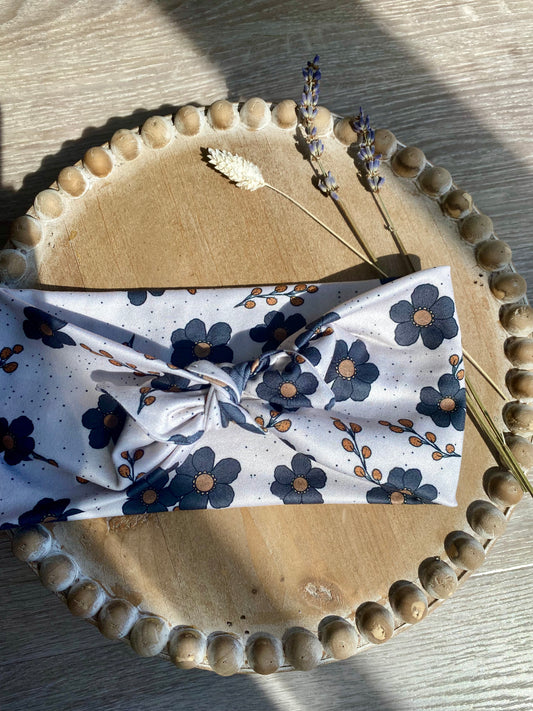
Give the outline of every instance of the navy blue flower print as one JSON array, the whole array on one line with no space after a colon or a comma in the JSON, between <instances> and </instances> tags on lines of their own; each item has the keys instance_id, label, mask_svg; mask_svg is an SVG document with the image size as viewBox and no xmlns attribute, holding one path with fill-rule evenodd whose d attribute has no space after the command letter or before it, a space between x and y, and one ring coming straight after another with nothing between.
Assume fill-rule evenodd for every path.
<instances>
[{"instance_id":1,"label":"navy blue flower print","mask_svg":"<svg viewBox=\"0 0 533 711\"><path fill-rule=\"evenodd\" d=\"M391 319L398 324L395 330L395 342L402 346L408 346L414 344L421 335L423 345L432 350L438 348L444 339L450 339L456 336L458 332L458 326L453 316L455 309L453 300L447 296L439 297L438 288L431 284L423 284L416 287L411 295L411 302L403 300L393 305L389 313Z\"/></svg>"},{"instance_id":2,"label":"navy blue flower print","mask_svg":"<svg viewBox=\"0 0 533 711\"><path fill-rule=\"evenodd\" d=\"M68 323L41 310L34 307L25 307L24 312L27 319L22 324L25 335L31 339L38 339L42 340L43 344L56 349L62 348L66 345L75 346L75 341L67 334L60 332Z\"/></svg>"},{"instance_id":3,"label":"navy blue flower print","mask_svg":"<svg viewBox=\"0 0 533 711\"><path fill-rule=\"evenodd\" d=\"M217 509L229 507L234 499L234 490L230 485L237 477L241 469L239 462L232 458L223 458L215 465L215 452L209 447L202 447L188 457L181 465L176 468L176 475L170 483L169 488L178 501L178 509L206 509L208 505Z\"/></svg>"},{"instance_id":4,"label":"navy blue flower print","mask_svg":"<svg viewBox=\"0 0 533 711\"><path fill-rule=\"evenodd\" d=\"M358 339L349 348L346 342L342 340L336 342L333 358L326 373L325 379L328 383L333 382L332 389L337 402L351 399L358 402L364 400L370 395L371 385L379 376L379 371L376 365L368 362L369 355L364 342Z\"/></svg>"},{"instance_id":5,"label":"navy blue flower print","mask_svg":"<svg viewBox=\"0 0 533 711\"><path fill-rule=\"evenodd\" d=\"M207 332L204 322L199 319L193 319L187 323L184 329L180 328L173 332L171 338L173 349L171 360L172 364L182 369L196 360L206 359L217 364L233 361L233 350L226 345L231 338L231 327L225 322L215 323Z\"/></svg>"},{"instance_id":6,"label":"navy blue flower print","mask_svg":"<svg viewBox=\"0 0 533 711\"><path fill-rule=\"evenodd\" d=\"M254 342L263 343L262 352L277 350L282 342L289 336L302 329L306 323L304 317L298 313L294 313L286 318L280 311L273 311L266 314L264 318L264 325L257 325L250 330L250 337Z\"/></svg>"},{"instance_id":7,"label":"navy blue flower print","mask_svg":"<svg viewBox=\"0 0 533 711\"><path fill-rule=\"evenodd\" d=\"M57 521L65 521L71 516L82 513L82 509L74 508L68 509L66 508L70 502L68 498L56 500L49 498L43 498L34 506L32 510L26 512L19 517L18 522L19 526L30 526L42 523Z\"/></svg>"},{"instance_id":8,"label":"navy blue flower print","mask_svg":"<svg viewBox=\"0 0 533 711\"><path fill-rule=\"evenodd\" d=\"M313 394L318 386L318 380L313 374L306 372L302 373L300 366L292 360L282 372L271 368L264 373L263 380L256 388L256 393L259 398L269 402L271 408L279 410L294 411L302 407L312 407L311 402L307 396Z\"/></svg>"},{"instance_id":9,"label":"navy blue flower print","mask_svg":"<svg viewBox=\"0 0 533 711\"><path fill-rule=\"evenodd\" d=\"M272 494L282 499L284 504L311 504L324 503L321 493L317 490L325 486L327 479L325 472L317 467L313 467L311 458L301 453L297 453L291 460L291 468L281 464L275 468L274 475L275 480L271 485L270 489Z\"/></svg>"},{"instance_id":10,"label":"navy blue flower print","mask_svg":"<svg viewBox=\"0 0 533 711\"><path fill-rule=\"evenodd\" d=\"M125 514L137 514L161 512L166 511L176 503L176 498L168 488L165 488L168 482L168 472L160 468L156 468L153 472L138 480L127 488L126 492L128 499L122 506L122 512Z\"/></svg>"},{"instance_id":11,"label":"navy blue flower print","mask_svg":"<svg viewBox=\"0 0 533 711\"><path fill-rule=\"evenodd\" d=\"M106 447L111 439L116 443L119 437L124 425L126 417L126 412L118 402L108 394L104 393L99 397L97 408L92 408L86 411L82 417L82 423L84 427L91 430L89 437L89 443L92 448L99 449Z\"/></svg>"},{"instance_id":12,"label":"navy blue flower print","mask_svg":"<svg viewBox=\"0 0 533 711\"><path fill-rule=\"evenodd\" d=\"M147 298L148 293L156 297L160 296L164 293L165 289L150 289L146 290L140 289L136 289L127 291L127 296L131 304L137 306L144 304Z\"/></svg>"},{"instance_id":13,"label":"navy blue flower print","mask_svg":"<svg viewBox=\"0 0 533 711\"><path fill-rule=\"evenodd\" d=\"M30 419L25 416L21 416L16 418L9 424L6 418L0 418L0 453L4 453L4 459L6 463L11 466L17 465L22 461L30 461L35 445L35 440L29 436L33 431L34 426Z\"/></svg>"},{"instance_id":14,"label":"navy blue flower print","mask_svg":"<svg viewBox=\"0 0 533 711\"><path fill-rule=\"evenodd\" d=\"M430 416L436 426L445 428L451 425L458 431L464 431L466 410L466 393L465 388L461 388L458 379L453 375L448 373L441 376L438 382L438 390L431 387L423 387L420 393L421 402L417 404L416 410L421 414Z\"/></svg>"},{"instance_id":15,"label":"navy blue flower print","mask_svg":"<svg viewBox=\"0 0 533 711\"><path fill-rule=\"evenodd\" d=\"M387 481L379 486L371 489L366 494L367 503L402 504L415 504L432 503L436 498L438 493L436 488L430 484L425 484L420 486L422 479L422 475L419 469L414 468L405 470L399 467L395 467L390 472Z\"/></svg>"}]
</instances>

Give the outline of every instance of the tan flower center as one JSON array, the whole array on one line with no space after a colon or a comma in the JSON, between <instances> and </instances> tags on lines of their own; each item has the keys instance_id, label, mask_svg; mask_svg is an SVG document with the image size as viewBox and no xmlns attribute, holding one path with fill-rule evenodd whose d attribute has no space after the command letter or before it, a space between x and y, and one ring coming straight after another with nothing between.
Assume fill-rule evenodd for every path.
<instances>
[{"instance_id":1,"label":"tan flower center","mask_svg":"<svg viewBox=\"0 0 533 711\"><path fill-rule=\"evenodd\" d=\"M404 495L405 494L400 491L394 491L396 492L392 492L390 498L391 504L403 504L405 500Z\"/></svg>"},{"instance_id":2,"label":"tan flower center","mask_svg":"<svg viewBox=\"0 0 533 711\"><path fill-rule=\"evenodd\" d=\"M287 329L281 327L276 329L275 330L273 334L274 340L279 343L283 342L287 337Z\"/></svg>"},{"instance_id":3,"label":"tan flower center","mask_svg":"<svg viewBox=\"0 0 533 711\"><path fill-rule=\"evenodd\" d=\"M53 522L57 520L56 516L52 515L53 514L48 514L45 518L41 519L41 522L44 523L49 522Z\"/></svg>"},{"instance_id":4,"label":"tan flower center","mask_svg":"<svg viewBox=\"0 0 533 711\"><path fill-rule=\"evenodd\" d=\"M201 472L196 478L195 482L195 486L197 490L203 493L206 493L213 489L215 482L214 478L211 473L205 472Z\"/></svg>"},{"instance_id":5,"label":"tan flower center","mask_svg":"<svg viewBox=\"0 0 533 711\"><path fill-rule=\"evenodd\" d=\"M337 369L339 374L344 378L350 379L355 375L356 371L355 364L351 359L347 358L342 360L338 365Z\"/></svg>"},{"instance_id":6,"label":"tan flower center","mask_svg":"<svg viewBox=\"0 0 533 711\"><path fill-rule=\"evenodd\" d=\"M294 397L297 393L297 389L293 382L284 382L280 389L280 393L282 397L290 399Z\"/></svg>"},{"instance_id":7,"label":"tan flower center","mask_svg":"<svg viewBox=\"0 0 533 711\"><path fill-rule=\"evenodd\" d=\"M194 350L195 355L199 358L205 358L209 356L211 349L211 344L204 342L200 342L195 345Z\"/></svg>"},{"instance_id":8,"label":"tan flower center","mask_svg":"<svg viewBox=\"0 0 533 711\"><path fill-rule=\"evenodd\" d=\"M144 491L142 495L142 499L144 504L149 505L153 504L157 499L158 498L157 493L156 491L152 489L147 489L149 490Z\"/></svg>"},{"instance_id":9,"label":"tan flower center","mask_svg":"<svg viewBox=\"0 0 533 711\"><path fill-rule=\"evenodd\" d=\"M295 478L292 483L293 488L298 492L301 493L307 490L308 486L308 482L305 478L300 476Z\"/></svg>"},{"instance_id":10,"label":"tan flower center","mask_svg":"<svg viewBox=\"0 0 533 711\"><path fill-rule=\"evenodd\" d=\"M433 314L429 310L425 309L419 309L414 313L413 318L415 324L421 327L425 327L431 324L433 320Z\"/></svg>"},{"instance_id":11,"label":"tan flower center","mask_svg":"<svg viewBox=\"0 0 533 711\"><path fill-rule=\"evenodd\" d=\"M14 448L15 442L15 441L12 435L8 434L7 434L3 436L2 440L2 444L5 450L10 450Z\"/></svg>"},{"instance_id":12,"label":"tan flower center","mask_svg":"<svg viewBox=\"0 0 533 711\"><path fill-rule=\"evenodd\" d=\"M45 336L49 336L53 335L53 332L49 325L45 323L41 323L40 328L40 330Z\"/></svg>"},{"instance_id":13,"label":"tan flower center","mask_svg":"<svg viewBox=\"0 0 533 711\"><path fill-rule=\"evenodd\" d=\"M110 413L106 415L105 416L103 422L104 426L109 429L113 429L118 426L119 422L118 418L114 413Z\"/></svg>"},{"instance_id":14,"label":"tan flower center","mask_svg":"<svg viewBox=\"0 0 533 711\"><path fill-rule=\"evenodd\" d=\"M454 410L456 406L455 402L452 398L448 397L447 397L442 399L439 403L439 408L444 411L449 412Z\"/></svg>"}]
</instances>

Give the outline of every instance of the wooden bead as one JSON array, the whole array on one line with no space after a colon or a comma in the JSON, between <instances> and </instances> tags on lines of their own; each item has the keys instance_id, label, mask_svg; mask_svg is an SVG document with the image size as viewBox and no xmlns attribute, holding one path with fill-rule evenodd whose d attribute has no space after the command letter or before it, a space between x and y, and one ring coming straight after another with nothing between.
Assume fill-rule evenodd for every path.
<instances>
[{"instance_id":1,"label":"wooden bead","mask_svg":"<svg viewBox=\"0 0 533 711\"><path fill-rule=\"evenodd\" d=\"M46 588L55 592L60 592L65 590L71 586L77 577L77 567L73 560L64 554L55 554L44 558L39 567L39 576L42 583Z\"/></svg>"},{"instance_id":2,"label":"wooden bead","mask_svg":"<svg viewBox=\"0 0 533 711\"><path fill-rule=\"evenodd\" d=\"M502 413L504 421L507 427L513 434L526 435L533 434L533 406L519 402L507 402L504 407Z\"/></svg>"},{"instance_id":3,"label":"wooden bead","mask_svg":"<svg viewBox=\"0 0 533 711\"><path fill-rule=\"evenodd\" d=\"M356 629L344 618L332 615L323 618L319 624L318 631L318 637L322 644L327 654L336 659L345 659L355 654L358 646L358 635Z\"/></svg>"},{"instance_id":4,"label":"wooden bead","mask_svg":"<svg viewBox=\"0 0 533 711\"><path fill-rule=\"evenodd\" d=\"M296 102L291 99L283 100L272 109L272 120L279 128L287 130L295 128L297 121Z\"/></svg>"},{"instance_id":5,"label":"wooden bead","mask_svg":"<svg viewBox=\"0 0 533 711\"><path fill-rule=\"evenodd\" d=\"M316 667L322 659L324 651L321 643L317 637L310 631L301 627L294 627L287 629L283 637L283 647L286 660L291 665L297 670L308 671Z\"/></svg>"},{"instance_id":6,"label":"wooden bead","mask_svg":"<svg viewBox=\"0 0 533 711\"><path fill-rule=\"evenodd\" d=\"M131 630L129 639L132 648L140 657L151 657L160 654L164 649L167 643L169 634L169 629L165 621L159 617L152 616L140 618L136 621Z\"/></svg>"},{"instance_id":7,"label":"wooden bead","mask_svg":"<svg viewBox=\"0 0 533 711\"><path fill-rule=\"evenodd\" d=\"M490 502L482 500L478 500L471 503L467 509L467 520L474 532L483 538L493 539L502 534L507 524L507 520L501 511Z\"/></svg>"},{"instance_id":8,"label":"wooden bead","mask_svg":"<svg viewBox=\"0 0 533 711\"><path fill-rule=\"evenodd\" d=\"M317 135L321 137L328 135L331 131L333 126L333 117L330 111L326 107L322 106L317 106L317 114L312 122L313 127L316 127L317 131Z\"/></svg>"},{"instance_id":9,"label":"wooden bead","mask_svg":"<svg viewBox=\"0 0 533 711\"><path fill-rule=\"evenodd\" d=\"M419 177L419 184L424 193L435 198L445 194L450 188L452 184L452 177L448 170L439 166L427 166L423 171Z\"/></svg>"},{"instance_id":10,"label":"wooden bead","mask_svg":"<svg viewBox=\"0 0 533 711\"><path fill-rule=\"evenodd\" d=\"M207 656L208 662L212 669L218 674L222 676L229 676L238 672L241 668L244 662L244 648L241 642L236 636L223 632L215 632L210 635L207 642Z\"/></svg>"},{"instance_id":11,"label":"wooden bead","mask_svg":"<svg viewBox=\"0 0 533 711\"><path fill-rule=\"evenodd\" d=\"M105 594L100 585L94 581L90 580L85 580L73 586L69 591L67 599L67 605L71 613L78 617L87 619L93 617L98 611L104 602Z\"/></svg>"},{"instance_id":12,"label":"wooden bead","mask_svg":"<svg viewBox=\"0 0 533 711\"><path fill-rule=\"evenodd\" d=\"M58 177L58 184L66 193L73 197L80 197L87 190L87 181L80 169L74 166L69 166L62 169Z\"/></svg>"},{"instance_id":13,"label":"wooden bead","mask_svg":"<svg viewBox=\"0 0 533 711\"><path fill-rule=\"evenodd\" d=\"M37 194L34 201L34 207L36 212L39 217L52 220L57 218L63 213L63 201L59 192L53 189L46 189Z\"/></svg>"},{"instance_id":14,"label":"wooden bead","mask_svg":"<svg viewBox=\"0 0 533 711\"><path fill-rule=\"evenodd\" d=\"M207 114L208 121L215 130L227 130L234 127L239 121L238 113L236 107L230 102L226 100L220 100L213 103L209 108Z\"/></svg>"},{"instance_id":15,"label":"wooden bead","mask_svg":"<svg viewBox=\"0 0 533 711\"><path fill-rule=\"evenodd\" d=\"M262 129L270 123L271 117L269 106L267 104L262 98L254 97L247 100L242 106L240 110L240 115L241 123L248 129L253 131Z\"/></svg>"},{"instance_id":16,"label":"wooden bead","mask_svg":"<svg viewBox=\"0 0 533 711\"><path fill-rule=\"evenodd\" d=\"M354 131L351 125L352 119L349 117L345 117L335 122L334 127L334 133L337 139L344 145L348 146L354 143L357 143L358 135L356 131Z\"/></svg>"},{"instance_id":17,"label":"wooden bead","mask_svg":"<svg viewBox=\"0 0 533 711\"><path fill-rule=\"evenodd\" d=\"M110 142L110 147L114 155L126 161L131 161L138 157L141 151L141 141L139 135L128 129L118 129L113 135Z\"/></svg>"},{"instance_id":18,"label":"wooden bead","mask_svg":"<svg viewBox=\"0 0 533 711\"><path fill-rule=\"evenodd\" d=\"M499 506L506 507L515 505L523 498L523 491L520 485L512 473L507 470L494 467L486 472L483 480L483 484L486 492L492 502Z\"/></svg>"},{"instance_id":19,"label":"wooden bead","mask_svg":"<svg viewBox=\"0 0 533 711\"><path fill-rule=\"evenodd\" d=\"M430 596L439 599L448 599L455 591L458 584L457 575L449 565L437 557L425 559L420 565L418 572L420 583Z\"/></svg>"},{"instance_id":20,"label":"wooden bead","mask_svg":"<svg viewBox=\"0 0 533 711\"><path fill-rule=\"evenodd\" d=\"M389 130L380 128L375 131L375 142L374 142L376 153L381 154L383 160L388 160L397 151L397 140L394 134Z\"/></svg>"},{"instance_id":21,"label":"wooden bead","mask_svg":"<svg viewBox=\"0 0 533 711\"><path fill-rule=\"evenodd\" d=\"M110 639L121 639L128 635L138 616L137 610L132 604L125 600L121 599L113 599L104 604L99 613L97 622L100 632L106 637Z\"/></svg>"},{"instance_id":22,"label":"wooden bead","mask_svg":"<svg viewBox=\"0 0 533 711\"><path fill-rule=\"evenodd\" d=\"M533 443L521 436L505 433L505 439L507 444L517 461L526 471L533 468Z\"/></svg>"},{"instance_id":23,"label":"wooden bead","mask_svg":"<svg viewBox=\"0 0 533 711\"><path fill-rule=\"evenodd\" d=\"M24 247L34 247L41 241L42 235L42 229L40 221L29 215L23 215L12 221L10 232L10 240L16 245L20 245Z\"/></svg>"},{"instance_id":24,"label":"wooden bead","mask_svg":"<svg viewBox=\"0 0 533 711\"><path fill-rule=\"evenodd\" d=\"M0 281L4 281L10 283L15 282L22 278L26 270L26 259L23 253L14 249L5 249L0 251Z\"/></svg>"},{"instance_id":25,"label":"wooden bead","mask_svg":"<svg viewBox=\"0 0 533 711\"><path fill-rule=\"evenodd\" d=\"M505 330L513 336L529 336L533 330L533 308L527 304L505 304L500 310L500 321Z\"/></svg>"},{"instance_id":26,"label":"wooden bead","mask_svg":"<svg viewBox=\"0 0 533 711\"><path fill-rule=\"evenodd\" d=\"M141 137L145 144L151 148L156 149L161 149L169 144L174 134L173 124L168 118L161 116L152 116L146 120L141 129Z\"/></svg>"},{"instance_id":27,"label":"wooden bead","mask_svg":"<svg viewBox=\"0 0 533 711\"><path fill-rule=\"evenodd\" d=\"M516 301L520 299L526 294L527 286L525 279L517 273L504 271L496 273L491 276L490 287L495 298L504 303L508 303Z\"/></svg>"},{"instance_id":28,"label":"wooden bead","mask_svg":"<svg viewBox=\"0 0 533 711\"><path fill-rule=\"evenodd\" d=\"M110 174L113 168L113 164L112 159L108 152L103 147L97 146L89 149L85 154L83 158L83 164L86 169L96 177L103 178Z\"/></svg>"},{"instance_id":29,"label":"wooden bead","mask_svg":"<svg viewBox=\"0 0 533 711\"><path fill-rule=\"evenodd\" d=\"M515 367L523 369L533 369L533 338L525 338L511 337L505 342L504 346L505 354L508 359Z\"/></svg>"},{"instance_id":30,"label":"wooden bead","mask_svg":"<svg viewBox=\"0 0 533 711\"><path fill-rule=\"evenodd\" d=\"M198 666L203 663L206 655L207 645L207 640L204 634L196 629L188 627L178 627L171 631L168 644L168 650L171 661L177 667L181 669L190 669Z\"/></svg>"},{"instance_id":31,"label":"wooden bead","mask_svg":"<svg viewBox=\"0 0 533 711\"><path fill-rule=\"evenodd\" d=\"M190 105L186 105L179 109L174 118L174 126L179 133L186 136L192 136L198 134L202 126L204 119L204 115L197 107Z\"/></svg>"},{"instance_id":32,"label":"wooden bead","mask_svg":"<svg viewBox=\"0 0 533 711\"><path fill-rule=\"evenodd\" d=\"M424 153L417 147L410 146L402 149L395 154L392 160L392 168L395 174L401 177L410 178L416 178L424 168L426 162Z\"/></svg>"},{"instance_id":33,"label":"wooden bead","mask_svg":"<svg viewBox=\"0 0 533 711\"><path fill-rule=\"evenodd\" d=\"M533 371L522 370L518 369L511 369L506 375L506 385L511 395L516 399L527 402L533 401Z\"/></svg>"},{"instance_id":34,"label":"wooden bead","mask_svg":"<svg viewBox=\"0 0 533 711\"><path fill-rule=\"evenodd\" d=\"M394 583L389 590L389 601L395 615L401 620L409 624L415 624L426 617L428 610L428 605L426 595L414 583L405 580L401 580Z\"/></svg>"},{"instance_id":35,"label":"wooden bead","mask_svg":"<svg viewBox=\"0 0 533 711\"><path fill-rule=\"evenodd\" d=\"M284 659L283 651L281 641L272 635L265 633L259 632L251 635L247 641L246 648L246 653L249 664L254 671L262 675L266 675L274 673L283 665Z\"/></svg>"},{"instance_id":36,"label":"wooden bead","mask_svg":"<svg viewBox=\"0 0 533 711\"><path fill-rule=\"evenodd\" d=\"M12 553L20 560L26 562L34 562L39 560L49 553L51 546L51 536L47 529L39 525L26 528L20 528L15 530L12 541Z\"/></svg>"},{"instance_id":37,"label":"wooden bead","mask_svg":"<svg viewBox=\"0 0 533 711\"><path fill-rule=\"evenodd\" d=\"M479 213L473 213L464 218L461 223L459 229L461 235L464 240L471 244L475 244L482 241L489 239L493 232L493 223L490 217Z\"/></svg>"},{"instance_id":38,"label":"wooden bead","mask_svg":"<svg viewBox=\"0 0 533 711\"><path fill-rule=\"evenodd\" d=\"M452 563L457 567L461 569L470 571L475 570L482 565L485 559L485 551L480 542L468 533L461 531L452 531L446 538L444 544L446 552Z\"/></svg>"},{"instance_id":39,"label":"wooden bead","mask_svg":"<svg viewBox=\"0 0 533 711\"><path fill-rule=\"evenodd\" d=\"M512 257L512 251L508 244L502 240L490 239L479 244L476 248L476 259L479 266L485 270L490 272L500 270L507 266L511 261Z\"/></svg>"},{"instance_id":40,"label":"wooden bead","mask_svg":"<svg viewBox=\"0 0 533 711\"><path fill-rule=\"evenodd\" d=\"M356 612L356 620L357 628L362 636L368 641L373 644L382 644L392 637L394 630L394 619L390 611L376 602L368 601L359 606Z\"/></svg>"},{"instance_id":41,"label":"wooden bead","mask_svg":"<svg viewBox=\"0 0 533 711\"><path fill-rule=\"evenodd\" d=\"M473 205L473 200L470 194L460 189L453 189L444 198L442 204L443 211L450 217L457 219L463 218L471 212Z\"/></svg>"}]
</instances>

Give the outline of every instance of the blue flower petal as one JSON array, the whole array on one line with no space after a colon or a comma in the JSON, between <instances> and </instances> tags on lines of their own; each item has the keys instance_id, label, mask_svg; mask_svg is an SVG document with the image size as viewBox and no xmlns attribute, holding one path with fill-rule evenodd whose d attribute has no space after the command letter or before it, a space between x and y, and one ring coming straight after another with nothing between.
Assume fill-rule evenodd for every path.
<instances>
[{"instance_id":1,"label":"blue flower petal","mask_svg":"<svg viewBox=\"0 0 533 711\"><path fill-rule=\"evenodd\" d=\"M208 496L200 494L196 491L192 491L185 496L180 500L178 505L180 509L188 510L205 509L207 508L208 500Z\"/></svg>"},{"instance_id":2,"label":"blue flower petal","mask_svg":"<svg viewBox=\"0 0 533 711\"><path fill-rule=\"evenodd\" d=\"M185 327L185 332L186 338L194 343L206 342L207 338L206 329L204 322L197 318L190 321Z\"/></svg>"},{"instance_id":3,"label":"blue flower petal","mask_svg":"<svg viewBox=\"0 0 533 711\"><path fill-rule=\"evenodd\" d=\"M437 287L431 284L422 284L415 288L411 295L411 301L415 310L423 308L427 309L431 309L437 300L439 292Z\"/></svg>"},{"instance_id":4,"label":"blue flower petal","mask_svg":"<svg viewBox=\"0 0 533 711\"><path fill-rule=\"evenodd\" d=\"M377 488L373 488L366 492L366 498L368 503L375 504L390 504L390 496L383 488L379 487Z\"/></svg>"},{"instance_id":5,"label":"blue flower petal","mask_svg":"<svg viewBox=\"0 0 533 711\"><path fill-rule=\"evenodd\" d=\"M274 471L274 475L275 479L279 484L286 485L290 485L295 477L294 472L288 467L284 465L277 465Z\"/></svg>"},{"instance_id":6,"label":"blue flower petal","mask_svg":"<svg viewBox=\"0 0 533 711\"><path fill-rule=\"evenodd\" d=\"M214 346L220 346L226 344L230 339L232 330L228 323L223 322L219 322L211 326L207 334L207 342L211 343Z\"/></svg>"},{"instance_id":7,"label":"blue flower petal","mask_svg":"<svg viewBox=\"0 0 533 711\"><path fill-rule=\"evenodd\" d=\"M230 506L234 498L234 492L231 486L225 483L221 483L217 482L217 484L209 494L209 502L212 507L216 509L224 508Z\"/></svg>"},{"instance_id":8,"label":"blue flower petal","mask_svg":"<svg viewBox=\"0 0 533 711\"><path fill-rule=\"evenodd\" d=\"M422 341L425 346L431 350L434 350L440 346L444 338L442 331L434 324L425 327L420 329L421 333Z\"/></svg>"},{"instance_id":9,"label":"blue flower petal","mask_svg":"<svg viewBox=\"0 0 533 711\"><path fill-rule=\"evenodd\" d=\"M234 481L241 470L241 464L234 458L226 458L219 461L211 471L212 475L216 478L217 482L216 488L218 489L219 483L228 484Z\"/></svg>"},{"instance_id":10,"label":"blue flower petal","mask_svg":"<svg viewBox=\"0 0 533 711\"><path fill-rule=\"evenodd\" d=\"M197 472L211 472L213 468L215 460L215 452L209 447L202 447L192 454L192 464L196 471Z\"/></svg>"},{"instance_id":11,"label":"blue flower petal","mask_svg":"<svg viewBox=\"0 0 533 711\"><path fill-rule=\"evenodd\" d=\"M389 312L390 317L395 323L411 322L414 311L413 305L409 301L403 300L392 306Z\"/></svg>"},{"instance_id":12,"label":"blue flower petal","mask_svg":"<svg viewBox=\"0 0 533 711\"><path fill-rule=\"evenodd\" d=\"M434 315L435 319L450 319L453 317L455 310L455 306L453 301L450 297L446 296L442 296L434 303L431 309Z\"/></svg>"},{"instance_id":13,"label":"blue flower petal","mask_svg":"<svg viewBox=\"0 0 533 711\"><path fill-rule=\"evenodd\" d=\"M422 480L422 475L419 469L413 468L405 471L403 479L403 487L413 492L417 489L420 484Z\"/></svg>"},{"instance_id":14,"label":"blue flower petal","mask_svg":"<svg viewBox=\"0 0 533 711\"><path fill-rule=\"evenodd\" d=\"M398 325L395 330L395 341L402 346L409 346L415 343L418 339L421 330L409 320Z\"/></svg>"}]
</instances>

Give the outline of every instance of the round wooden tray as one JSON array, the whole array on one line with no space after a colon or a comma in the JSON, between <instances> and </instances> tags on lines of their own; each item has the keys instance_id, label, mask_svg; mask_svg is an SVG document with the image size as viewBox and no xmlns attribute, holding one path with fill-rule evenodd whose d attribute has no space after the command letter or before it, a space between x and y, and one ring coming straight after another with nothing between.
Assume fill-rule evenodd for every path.
<instances>
[{"instance_id":1,"label":"round wooden tray","mask_svg":"<svg viewBox=\"0 0 533 711\"><path fill-rule=\"evenodd\" d=\"M65 597L72 612L92 620L108 636L128 638L140 655L168 654L178 666L203 666L224 674L254 669L263 673L294 667L303 668L350 655L374 643L380 643L431 611L483 558L492 538L503 530L514 496L492 495L492 504L484 491L484 473L496 463L471 421L467 421L457 507L360 505L286 506L177 512L49 524L30 535L42 542L21 548L22 533L14 537L15 552L31 562L49 587ZM237 188L205 164L206 147L223 148L257 163L267 181L288 192L349 240L351 235L334 203L321 195L313 183L311 166L298 147L294 103L286 101L274 108L255 98L241 107L220 101L206 110L186 106L174 117L151 117L139 131L119 130L107 145L89 150L81 162L62 171L56 184L37 196L32 209L14 224L11 244L0 260L0 269L12 285L94 289L196 287L374 279L375 272L290 203L266 188L249 194ZM527 335L529 313L519 300L501 312L486 275L495 268L472 247L478 239L496 241L490 230L471 236L460 217L477 212L470 204L458 211L454 185L431 195L430 164L424 161L405 178L394 174L388 161L384 162L386 204L409 251L419 259L422 268L450 264L464 345L501 385L509 366L503 354L506 337ZM334 173L359 228L388 273L403 274L406 269L370 195L357 178L350 142L356 138L347 123L322 108L316 121L326 146L324 160ZM498 420L503 404L491 387L470 368L484 402ZM59 552L75 563L67 574L64 566L51 584L43 562ZM408 173L397 145L391 154L396 171Z\"/></svg>"}]
</instances>

